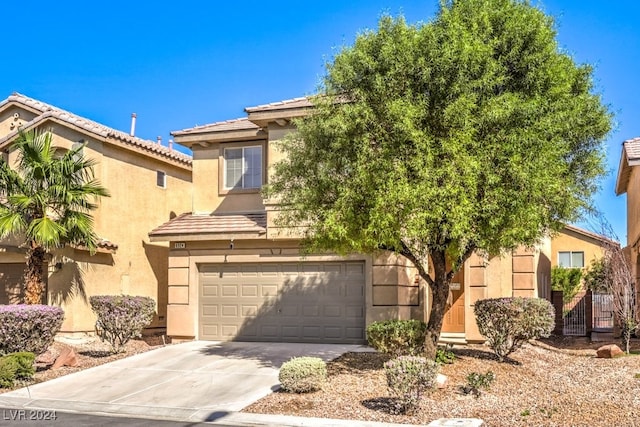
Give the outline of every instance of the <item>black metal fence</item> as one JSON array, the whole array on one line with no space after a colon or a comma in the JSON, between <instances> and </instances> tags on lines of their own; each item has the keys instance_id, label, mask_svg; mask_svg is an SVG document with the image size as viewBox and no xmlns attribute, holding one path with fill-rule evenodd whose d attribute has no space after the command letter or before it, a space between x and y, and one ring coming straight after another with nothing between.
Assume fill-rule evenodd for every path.
<instances>
[{"instance_id":1,"label":"black metal fence","mask_svg":"<svg viewBox=\"0 0 640 427\"><path fill-rule=\"evenodd\" d=\"M560 291L552 291L552 302L556 311L556 326L553 333L557 335L582 336L586 336L590 335L592 331L605 332L612 331L614 326L613 305L612 295L595 293L588 291L581 292L568 301L563 301L563 293Z\"/></svg>"}]
</instances>

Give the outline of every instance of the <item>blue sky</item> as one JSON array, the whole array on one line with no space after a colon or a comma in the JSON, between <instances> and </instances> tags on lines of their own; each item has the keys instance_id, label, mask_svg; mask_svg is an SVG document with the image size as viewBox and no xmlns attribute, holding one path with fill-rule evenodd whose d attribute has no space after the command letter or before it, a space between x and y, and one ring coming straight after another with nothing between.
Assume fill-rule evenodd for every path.
<instances>
[{"instance_id":1,"label":"blue sky","mask_svg":"<svg viewBox=\"0 0 640 427\"><path fill-rule=\"evenodd\" d=\"M428 21L436 12L437 0L265 1L222 2L206 1L158 2L151 8L148 3L117 0L105 2L62 0L56 2L36 0L28 4L28 10L14 11L0 64L0 99L16 91L120 130L129 131L131 112L138 114L136 135L152 140L161 135L166 145L170 131L243 116L245 107L312 94L323 72L325 64L342 46L351 44L359 30L374 28L381 13L403 14L408 22ZM640 3L630 0L547 0L539 3L544 10L556 18L560 46L580 63L587 62L595 66L596 88L615 115L615 128L607 140L609 174L595 200L622 242L626 242L625 199L613 194L622 141L640 135L640 30Z\"/></svg>"}]
</instances>

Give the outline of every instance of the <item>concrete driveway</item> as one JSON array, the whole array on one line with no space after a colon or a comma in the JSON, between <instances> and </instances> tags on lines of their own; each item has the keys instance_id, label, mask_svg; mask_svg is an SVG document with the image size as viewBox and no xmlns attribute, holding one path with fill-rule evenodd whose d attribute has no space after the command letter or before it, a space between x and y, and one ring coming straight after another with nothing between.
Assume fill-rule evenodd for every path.
<instances>
[{"instance_id":1,"label":"concrete driveway","mask_svg":"<svg viewBox=\"0 0 640 427\"><path fill-rule=\"evenodd\" d=\"M243 408L278 388L278 370L282 363L295 356L316 356L328 361L348 351L357 351L363 347L355 345L228 342L224 343L196 341L168 346L18 390L0 395L0 406L31 409L38 408L86 413L100 413L163 418L186 421L213 421Z\"/></svg>"}]
</instances>

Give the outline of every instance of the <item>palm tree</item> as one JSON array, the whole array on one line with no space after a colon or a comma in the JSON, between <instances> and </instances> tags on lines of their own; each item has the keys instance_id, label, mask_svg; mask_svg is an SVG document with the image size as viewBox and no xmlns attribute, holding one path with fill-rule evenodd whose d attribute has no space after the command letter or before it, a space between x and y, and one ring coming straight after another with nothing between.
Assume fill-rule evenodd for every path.
<instances>
[{"instance_id":1,"label":"palm tree","mask_svg":"<svg viewBox=\"0 0 640 427\"><path fill-rule=\"evenodd\" d=\"M53 136L51 132L21 131L13 146L18 152L16 165L10 165L4 160L0 161L0 239L11 235L23 238L27 251L27 262L24 276L25 290L25 302L29 304L41 304L44 289L44 260L47 252L70 244L85 246L94 254L99 239L93 230L93 219L90 212L96 209L96 200L102 196L109 196L108 191L94 178L93 167L95 162L84 157L82 150L84 145L62 153L52 144Z\"/></svg>"}]
</instances>

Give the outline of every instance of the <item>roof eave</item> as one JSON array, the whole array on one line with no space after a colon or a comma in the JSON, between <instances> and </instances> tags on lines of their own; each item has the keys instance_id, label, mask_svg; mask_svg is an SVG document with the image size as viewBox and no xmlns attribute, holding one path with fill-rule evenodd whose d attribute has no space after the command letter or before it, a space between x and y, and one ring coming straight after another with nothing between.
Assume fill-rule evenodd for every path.
<instances>
[{"instance_id":1,"label":"roof eave","mask_svg":"<svg viewBox=\"0 0 640 427\"><path fill-rule=\"evenodd\" d=\"M265 127L270 123L284 118L285 120L298 118L306 116L312 111L313 107L300 107L298 108L284 108L272 110L260 111L252 112L248 111L248 120L260 127Z\"/></svg>"},{"instance_id":2,"label":"roof eave","mask_svg":"<svg viewBox=\"0 0 640 427\"><path fill-rule=\"evenodd\" d=\"M47 122L53 122L84 135L90 135L96 140L113 144L135 153L146 155L150 154L155 158L161 161L184 169L188 171L192 171L191 161L186 161L181 159L177 159L166 156L144 149L144 147L132 144L128 144L117 137L103 135L102 133L92 131L61 119L45 112L26 124L18 130L13 131L6 136L0 139L0 150L8 147L19 134L19 131L29 131L41 126Z\"/></svg>"},{"instance_id":3,"label":"roof eave","mask_svg":"<svg viewBox=\"0 0 640 427\"><path fill-rule=\"evenodd\" d=\"M164 242L179 241L183 242L196 241L209 241L232 240L245 240L266 239L266 230L261 230L259 231L227 232L221 232L209 233L205 232L191 233L167 233L149 234L149 238L151 242Z\"/></svg>"},{"instance_id":4,"label":"roof eave","mask_svg":"<svg viewBox=\"0 0 640 427\"><path fill-rule=\"evenodd\" d=\"M191 133L172 132L171 134L174 138L174 142L187 147L190 148L197 144L206 147L212 143L249 140L264 139L267 137L267 133L261 129L253 129L249 130L210 131L195 132Z\"/></svg>"}]
</instances>

